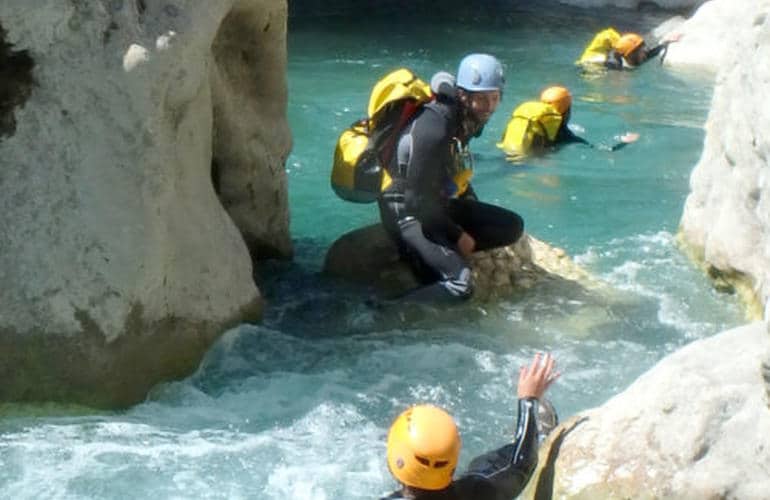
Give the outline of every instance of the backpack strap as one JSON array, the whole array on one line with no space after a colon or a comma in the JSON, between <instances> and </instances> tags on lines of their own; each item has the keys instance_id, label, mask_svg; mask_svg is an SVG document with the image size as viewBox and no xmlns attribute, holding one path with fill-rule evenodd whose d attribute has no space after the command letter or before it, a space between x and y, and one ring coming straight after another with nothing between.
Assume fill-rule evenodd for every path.
<instances>
[{"instance_id":1,"label":"backpack strap","mask_svg":"<svg viewBox=\"0 0 770 500\"><path fill-rule=\"evenodd\" d=\"M388 139L384 145L379 155L380 163L385 170L388 170L392 159L396 143L396 141L404 127L422 105L412 98L405 102L405 103L395 127L392 130Z\"/></svg>"}]
</instances>

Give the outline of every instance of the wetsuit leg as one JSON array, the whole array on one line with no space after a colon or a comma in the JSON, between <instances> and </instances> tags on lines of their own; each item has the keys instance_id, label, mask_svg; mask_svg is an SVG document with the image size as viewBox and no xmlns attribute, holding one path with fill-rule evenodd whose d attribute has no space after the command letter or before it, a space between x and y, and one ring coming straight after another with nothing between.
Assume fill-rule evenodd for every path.
<instances>
[{"instance_id":1,"label":"wetsuit leg","mask_svg":"<svg viewBox=\"0 0 770 500\"><path fill-rule=\"evenodd\" d=\"M449 299L453 301L469 298L473 292L470 267L452 247L445 237L437 234L428 239L424 233L421 223L412 217L401 217L404 213L401 195L385 195L378 202L382 223L386 231L397 245L402 259L408 262L418 280L426 286L410 292L403 298L420 302L426 301L433 302Z\"/></svg>"},{"instance_id":2,"label":"wetsuit leg","mask_svg":"<svg viewBox=\"0 0 770 500\"><path fill-rule=\"evenodd\" d=\"M448 210L451 219L473 237L476 242L476 252L509 245L514 243L523 235L524 221L518 214L504 208L470 199L452 199L449 204Z\"/></svg>"},{"instance_id":3,"label":"wetsuit leg","mask_svg":"<svg viewBox=\"0 0 770 500\"><path fill-rule=\"evenodd\" d=\"M448 297L459 299L468 299L472 294L473 290L470 265L450 246L437 243L427 238L423 232L422 224L414 218L399 222L400 236L410 251L415 252L426 265L438 274L438 282L433 285L429 285L409 294L408 298L418 300L428 299L435 300Z\"/></svg>"}]
</instances>

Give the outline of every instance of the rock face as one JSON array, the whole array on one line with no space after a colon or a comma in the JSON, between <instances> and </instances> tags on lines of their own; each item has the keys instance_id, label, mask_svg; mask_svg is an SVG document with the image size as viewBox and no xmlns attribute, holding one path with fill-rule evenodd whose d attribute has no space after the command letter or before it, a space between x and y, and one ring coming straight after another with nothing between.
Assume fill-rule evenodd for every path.
<instances>
[{"instance_id":1,"label":"rock face","mask_svg":"<svg viewBox=\"0 0 770 500\"><path fill-rule=\"evenodd\" d=\"M290 254L286 183L282 165L291 145L286 116L286 2L271 0L90 1L4 0L0 5L0 57L26 55L32 75L0 90L16 98L0 111L5 133L0 133L0 249L0 401L57 400L103 406L122 406L141 400L154 383L190 373L213 341L231 324L260 317L261 299L252 277L252 257Z\"/></svg>"},{"instance_id":2,"label":"rock face","mask_svg":"<svg viewBox=\"0 0 770 500\"><path fill-rule=\"evenodd\" d=\"M639 7L643 4L652 4L665 9L678 9L692 7L702 4L708 0L559 0L560 3L583 7L602 7L611 6L634 9Z\"/></svg>"},{"instance_id":3,"label":"rock face","mask_svg":"<svg viewBox=\"0 0 770 500\"><path fill-rule=\"evenodd\" d=\"M770 94L770 65L756 63L770 59L770 1L737 1L713 0L699 9L695 16L682 26L683 38L680 44L672 44L667 62L683 64L689 57L697 64L709 59L716 63L718 71L712 104L708 119L703 153L691 176L691 192L687 199L680 225L681 236L698 260L703 261L711 275L738 289L751 305L751 316L760 318L770 302L770 183L767 166L770 161L770 138L765 131L770 129L770 108L763 98ZM711 49L716 43L722 48L718 52Z\"/></svg>"},{"instance_id":4,"label":"rock face","mask_svg":"<svg viewBox=\"0 0 770 500\"><path fill-rule=\"evenodd\" d=\"M523 498L647 498L694 499L717 498L764 499L770 491L770 392L770 334L768 323L757 322L693 343L664 359L623 392L600 407L574 417L553 431L541 449L539 469L528 485Z\"/></svg>"},{"instance_id":5,"label":"rock face","mask_svg":"<svg viewBox=\"0 0 770 500\"><path fill-rule=\"evenodd\" d=\"M747 46L733 43L741 38L745 44L757 26L763 23L762 17L767 15L769 1L765 0L712 0L705 3L688 19L678 27L677 31L684 35L679 42L670 45L663 64L671 66L680 66L695 67L716 73L730 65L734 65L740 59L746 59L746 54L741 52Z\"/></svg>"},{"instance_id":6,"label":"rock face","mask_svg":"<svg viewBox=\"0 0 770 500\"><path fill-rule=\"evenodd\" d=\"M25 103L31 93L34 83L32 72L35 63L27 51L16 51L6 40L6 33L0 24L0 138L14 133L16 128L15 109Z\"/></svg>"},{"instance_id":7,"label":"rock face","mask_svg":"<svg viewBox=\"0 0 770 500\"><path fill-rule=\"evenodd\" d=\"M526 234L515 245L474 254L470 262L473 272L475 286L474 299L485 300L509 296L516 291L528 289L547 280L561 280L580 281L587 284L591 281L587 274L574 263L562 249L554 248ZM324 272L348 281L371 286L375 289L388 295L401 295L419 285L408 265L400 259L396 248L379 223L353 231L337 239L327 253L324 266Z\"/></svg>"}]
</instances>

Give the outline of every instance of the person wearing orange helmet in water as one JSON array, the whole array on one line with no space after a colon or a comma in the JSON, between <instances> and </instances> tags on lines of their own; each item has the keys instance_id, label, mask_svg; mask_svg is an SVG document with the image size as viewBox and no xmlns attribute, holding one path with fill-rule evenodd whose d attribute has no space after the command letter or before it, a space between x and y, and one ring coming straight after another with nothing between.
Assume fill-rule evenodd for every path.
<instances>
[{"instance_id":1,"label":"person wearing orange helmet in water","mask_svg":"<svg viewBox=\"0 0 770 500\"><path fill-rule=\"evenodd\" d=\"M546 88L541 94L539 101L529 101L521 104L514 110L501 140L497 146L503 150L510 159L515 160L541 152L547 148L563 144L578 143L602 150L615 151L638 139L639 135L635 133L627 133L619 137L619 141L611 146L602 144L596 145L573 133L568 125L571 117L572 96L569 90L564 86L557 85Z\"/></svg>"},{"instance_id":2,"label":"person wearing orange helmet in water","mask_svg":"<svg viewBox=\"0 0 770 500\"><path fill-rule=\"evenodd\" d=\"M409 408L398 416L390 427L387 440L387 461L389 470L402 487L382 499L484 500L511 499L522 491L536 467L539 439L558 424L558 419L553 408L543 397L547 389L559 375L555 370L555 361L549 353L542 357L538 352L534 357L530 365L520 368L518 383L518 419L513 442L473 459L464 473L455 479L454 475L461 448L461 439L454 419L444 410L432 405L417 405ZM541 414L549 422L540 422Z\"/></svg>"},{"instance_id":3,"label":"person wearing orange helmet in water","mask_svg":"<svg viewBox=\"0 0 770 500\"><path fill-rule=\"evenodd\" d=\"M666 36L657 46L649 47L641 35L631 32L620 34L613 28L608 28L596 34L592 41L586 48L577 63L585 68L593 66L602 66L608 69L616 70L633 69L659 55L665 56L665 52L669 44L678 41L682 34L676 33Z\"/></svg>"}]
</instances>

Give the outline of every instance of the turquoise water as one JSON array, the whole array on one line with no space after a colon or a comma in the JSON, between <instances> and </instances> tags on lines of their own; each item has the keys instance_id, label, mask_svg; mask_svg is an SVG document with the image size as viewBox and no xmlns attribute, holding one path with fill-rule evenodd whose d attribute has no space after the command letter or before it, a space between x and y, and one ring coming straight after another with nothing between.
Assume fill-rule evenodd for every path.
<instances>
[{"instance_id":1,"label":"turquoise water","mask_svg":"<svg viewBox=\"0 0 770 500\"><path fill-rule=\"evenodd\" d=\"M289 43L290 118L295 147L287 163L296 258L294 263L268 263L258 271L269 306L263 325L246 325L226 333L190 379L157 387L146 402L119 414L62 415L59 410L35 409L35 416L6 416L0 423L0 498L241 498L290 499L372 498L393 488L384 461L384 437L391 419L411 402L431 402L445 406L456 416L464 439L461 463L509 438L515 416L515 389L511 384L519 366L538 350L553 350L564 374L550 395L563 417L599 404L629 385L637 376L679 346L742 322L735 298L718 294L676 249L673 238L688 189L688 174L699 158L711 89L708 81L666 70L653 63L635 72L585 80L571 65L594 31L629 17L622 11L589 12L562 8L559 12L512 10L492 18L478 13L441 16L435 23L367 19L365 25L334 17L296 19L291 25ZM457 61L469 50L496 53L506 66L507 80L503 104L473 148L476 156L475 188L481 197L521 213L531 234L563 248L590 271L612 285L612 294L589 294L577 289L541 289L495 304L472 304L453 310L424 308L396 313L367 308L360 290L330 281L319 274L326 248L343 233L376 220L375 206L349 204L335 198L327 183L336 135L364 112L368 91L380 75L403 63L427 78L436 70L454 70ZM494 146L515 104L535 96L546 84L559 82L571 88L575 97L573 121L590 141L610 143L614 135L629 130L642 134L638 142L615 154L573 145L518 167L506 163ZM644 32L666 18L654 12L641 15L632 27Z\"/></svg>"}]
</instances>

